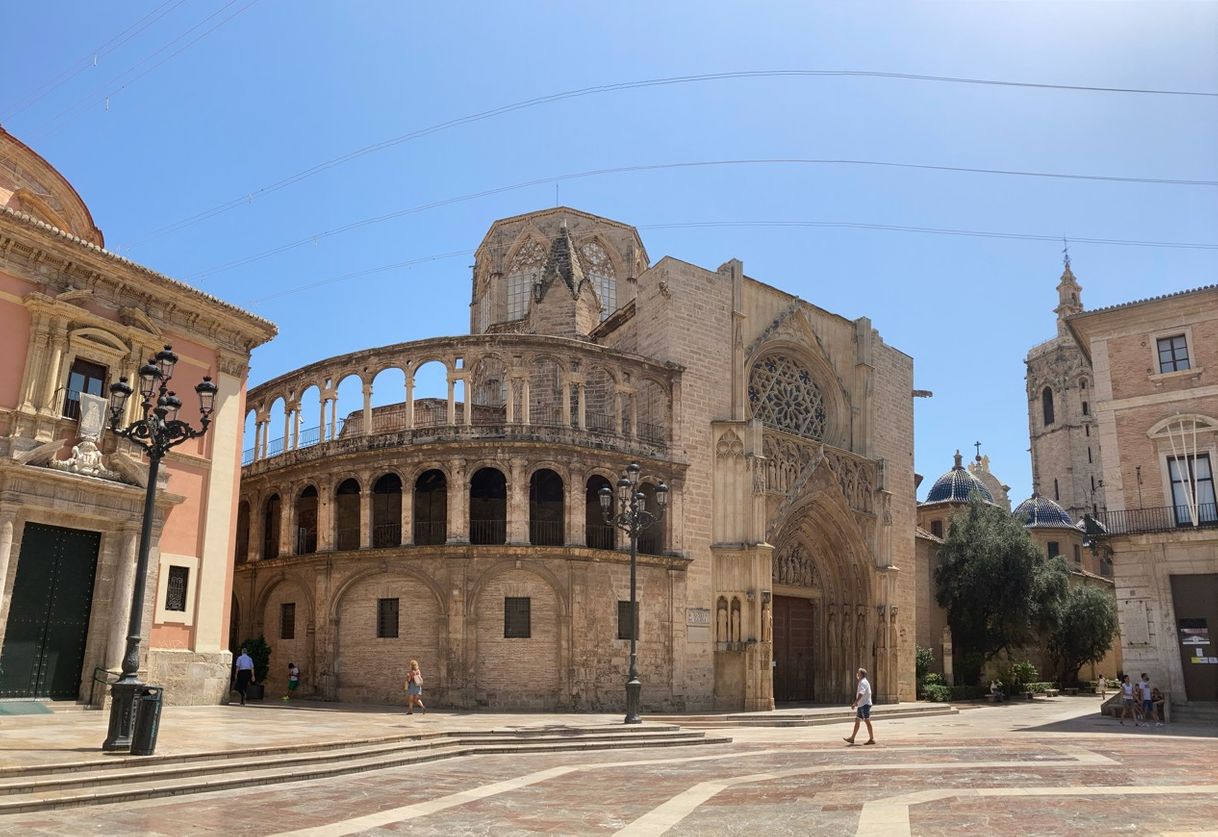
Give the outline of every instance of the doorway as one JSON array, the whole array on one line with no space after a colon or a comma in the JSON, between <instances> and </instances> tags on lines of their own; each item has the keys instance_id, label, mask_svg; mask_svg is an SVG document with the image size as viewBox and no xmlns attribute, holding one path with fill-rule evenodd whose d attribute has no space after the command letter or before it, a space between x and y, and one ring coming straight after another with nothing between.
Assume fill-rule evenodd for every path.
<instances>
[{"instance_id":1,"label":"doorway","mask_svg":"<svg viewBox=\"0 0 1218 837\"><path fill-rule=\"evenodd\" d=\"M75 700L79 694L101 533L28 523L24 529L0 662L0 698L48 698L56 700Z\"/></svg>"},{"instance_id":2,"label":"doorway","mask_svg":"<svg viewBox=\"0 0 1218 837\"><path fill-rule=\"evenodd\" d=\"M814 668L813 650L814 646L814 611L812 601L802 598L775 595L773 611L773 640L774 666L773 693L776 702L812 702L816 700L813 674Z\"/></svg>"},{"instance_id":3,"label":"doorway","mask_svg":"<svg viewBox=\"0 0 1218 837\"><path fill-rule=\"evenodd\" d=\"M1176 641L1180 651L1186 697L1188 701L1218 701L1218 574L1170 575L1177 631Z\"/></svg>"}]
</instances>

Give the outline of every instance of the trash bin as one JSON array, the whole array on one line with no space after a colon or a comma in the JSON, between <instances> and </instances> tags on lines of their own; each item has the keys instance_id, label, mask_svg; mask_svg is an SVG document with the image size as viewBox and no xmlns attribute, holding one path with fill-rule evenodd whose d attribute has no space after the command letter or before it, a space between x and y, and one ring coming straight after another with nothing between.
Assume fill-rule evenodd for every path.
<instances>
[{"instance_id":1,"label":"trash bin","mask_svg":"<svg viewBox=\"0 0 1218 837\"><path fill-rule=\"evenodd\" d=\"M131 755L152 755L155 750L163 701L163 686L145 686L140 688L136 701L135 719L133 726L130 751Z\"/></svg>"}]
</instances>

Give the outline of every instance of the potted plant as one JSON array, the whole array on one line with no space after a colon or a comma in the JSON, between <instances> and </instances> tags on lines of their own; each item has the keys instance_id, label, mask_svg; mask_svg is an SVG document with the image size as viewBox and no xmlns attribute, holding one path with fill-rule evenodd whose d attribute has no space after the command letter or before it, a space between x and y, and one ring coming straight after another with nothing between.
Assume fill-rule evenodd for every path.
<instances>
[{"instance_id":1,"label":"potted plant","mask_svg":"<svg viewBox=\"0 0 1218 837\"><path fill-rule=\"evenodd\" d=\"M247 698L253 700L260 700L264 698L264 688L265 680L269 674L269 669L271 650L263 635L259 634L256 638L247 639L241 644L254 664L254 682L248 687Z\"/></svg>"}]
</instances>

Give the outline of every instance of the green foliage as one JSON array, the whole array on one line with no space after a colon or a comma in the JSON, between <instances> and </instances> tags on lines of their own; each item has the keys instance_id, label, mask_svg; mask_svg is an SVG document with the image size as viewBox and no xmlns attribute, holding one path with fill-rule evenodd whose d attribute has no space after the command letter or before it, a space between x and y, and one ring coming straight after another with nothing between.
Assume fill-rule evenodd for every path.
<instances>
[{"instance_id":1,"label":"green foliage","mask_svg":"<svg viewBox=\"0 0 1218 837\"><path fill-rule=\"evenodd\" d=\"M964 682L977 683L984 663L1000 653L1024 646L1055 624L1068 586L1068 572L1064 560L1046 561L1021 522L1007 511L973 496L967 512L954 517L939 555L941 564L936 570L936 600L946 610L953 637L961 649L960 677Z\"/></svg>"},{"instance_id":2,"label":"green foliage","mask_svg":"<svg viewBox=\"0 0 1218 837\"><path fill-rule=\"evenodd\" d=\"M271 648L261 633L255 638L246 639L241 645L253 661L255 680L259 683L264 683L269 671Z\"/></svg>"},{"instance_id":3,"label":"green foliage","mask_svg":"<svg viewBox=\"0 0 1218 837\"><path fill-rule=\"evenodd\" d=\"M926 700L934 702L949 702L952 698L952 688L938 684L927 684L924 688L923 693Z\"/></svg>"},{"instance_id":4,"label":"green foliage","mask_svg":"<svg viewBox=\"0 0 1218 837\"><path fill-rule=\"evenodd\" d=\"M1080 585L1069 591L1059 610L1057 622L1047 633L1047 645L1061 681L1072 684L1077 683L1077 671L1082 665L1102 659L1110 648L1117 628L1117 615L1114 600L1102 590L1092 586Z\"/></svg>"},{"instance_id":5,"label":"green foliage","mask_svg":"<svg viewBox=\"0 0 1218 837\"><path fill-rule=\"evenodd\" d=\"M925 675L924 684L928 686L935 685L944 685L943 677L938 673L930 672Z\"/></svg>"},{"instance_id":6,"label":"green foliage","mask_svg":"<svg viewBox=\"0 0 1218 837\"><path fill-rule=\"evenodd\" d=\"M915 658L916 680L919 684L925 682L931 667L934 665L935 659L933 649L927 647L915 646Z\"/></svg>"},{"instance_id":7,"label":"green foliage","mask_svg":"<svg viewBox=\"0 0 1218 837\"><path fill-rule=\"evenodd\" d=\"M1014 691L1027 690L1026 686L1036 681L1039 673L1036 667L1028 661L1024 660L1011 663L1008 667L1003 681L1014 687L1026 687L1024 688L1015 688Z\"/></svg>"}]
</instances>

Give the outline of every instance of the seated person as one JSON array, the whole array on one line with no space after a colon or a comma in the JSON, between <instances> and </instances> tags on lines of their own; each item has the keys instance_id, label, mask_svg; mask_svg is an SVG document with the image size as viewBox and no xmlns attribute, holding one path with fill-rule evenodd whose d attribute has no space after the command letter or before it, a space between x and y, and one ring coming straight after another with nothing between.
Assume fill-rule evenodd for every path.
<instances>
[{"instance_id":1,"label":"seated person","mask_svg":"<svg viewBox=\"0 0 1218 837\"><path fill-rule=\"evenodd\" d=\"M1151 697L1154 718L1156 725L1161 726L1164 718L1164 712L1165 696L1157 686L1152 688Z\"/></svg>"},{"instance_id":2,"label":"seated person","mask_svg":"<svg viewBox=\"0 0 1218 837\"><path fill-rule=\"evenodd\" d=\"M1002 701L1005 696L1001 685L998 681L994 680L990 682L990 694L995 696L998 701Z\"/></svg>"}]
</instances>

